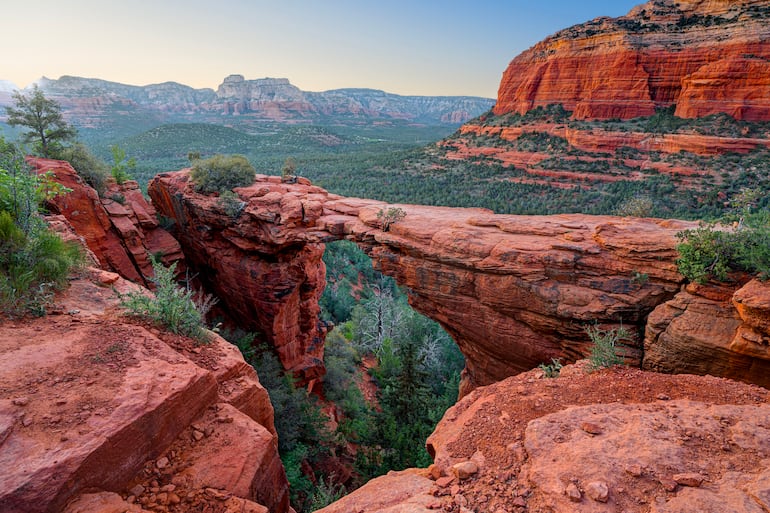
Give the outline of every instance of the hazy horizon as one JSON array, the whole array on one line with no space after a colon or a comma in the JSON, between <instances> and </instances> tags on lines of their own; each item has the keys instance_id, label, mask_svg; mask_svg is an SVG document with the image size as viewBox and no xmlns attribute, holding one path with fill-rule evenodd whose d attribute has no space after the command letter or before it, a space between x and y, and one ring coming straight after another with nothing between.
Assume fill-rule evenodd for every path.
<instances>
[{"instance_id":1,"label":"hazy horizon","mask_svg":"<svg viewBox=\"0 0 770 513\"><path fill-rule=\"evenodd\" d=\"M591 0L579 3L562 0L531 2L516 0L482 0L473 4L456 0L396 0L386 3L355 0L337 0L321 3L310 0L289 0L280 4L266 1L224 0L215 4L201 0L153 2L146 0L99 2L95 0L41 1L33 3L16 3L3 11L9 21L0 36L0 42L12 55L0 68L0 77L23 89L44 76L53 80L68 75L141 86L172 81L196 88L215 88L230 74L241 74L247 79L286 78L305 92L346 88L367 88L408 95L496 97L501 76L510 59L557 30L600 16L620 16L640 2L635 0Z\"/></svg>"}]
</instances>

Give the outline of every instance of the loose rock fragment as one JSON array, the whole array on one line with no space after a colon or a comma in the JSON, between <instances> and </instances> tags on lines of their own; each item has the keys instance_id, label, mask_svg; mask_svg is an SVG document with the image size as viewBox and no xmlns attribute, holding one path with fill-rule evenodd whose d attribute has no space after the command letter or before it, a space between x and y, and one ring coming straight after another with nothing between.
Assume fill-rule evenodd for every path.
<instances>
[{"instance_id":1,"label":"loose rock fragment","mask_svg":"<svg viewBox=\"0 0 770 513\"><path fill-rule=\"evenodd\" d=\"M608 485L604 482L600 481L595 481L587 484L585 488L586 495L592 499L598 502L607 503L609 496L609 489Z\"/></svg>"},{"instance_id":2,"label":"loose rock fragment","mask_svg":"<svg viewBox=\"0 0 770 513\"><path fill-rule=\"evenodd\" d=\"M565 493L569 499L573 502L580 502L582 499L582 495L579 489L574 483L570 483L565 489Z\"/></svg>"},{"instance_id":3,"label":"loose rock fragment","mask_svg":"<svg viewBox=\"0 0 770 513\"><path fill-rule=\"evenodd\" d=\"M673 476L673 480L678 484L682 486L695 487L700 487L705 479L700 474L694 473L681 473Z\"/></svg>"},{"instance_id":4,"label":"loose rock fragment","mask_svg":"<svg viewBox=\"0 0 770 513\"><path fill-rule=\"evenodd\" d=\"M478 472L478 465L472 461L466 461L453 465L452 470L455 475L458 479L463 480L467 479Z\"/></svg>"}]
</instances>

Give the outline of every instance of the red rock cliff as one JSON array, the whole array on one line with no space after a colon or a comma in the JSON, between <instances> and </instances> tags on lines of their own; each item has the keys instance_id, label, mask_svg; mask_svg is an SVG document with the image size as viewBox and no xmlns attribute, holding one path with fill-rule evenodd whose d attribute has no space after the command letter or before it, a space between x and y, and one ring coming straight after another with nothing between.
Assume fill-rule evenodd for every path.
<instances>
[{"instance_id":1,"label":"red rock cliff","mask_svg":"<svg viewBox=\"0 0 770 513\"><path fill-rule=\"evenodd\" d=\"M175 233L184 249L187 260L200 278L244 328L260 331L275 348L284 367L308 383L324 373L322 360L325 326L319 319L320 308L318 302L325 285L325 267L322 260L323 244L304 236L323 209L319 199L327 193L318 187L296 185L296 192L281 184L277 177L271 181L265 179L251 187L237 190L244 203L243 213L235 218L228 216L217 203L217 198L195 193L190 185L187 172L159 174L150 185L149 192L157 209L176 222Z\"/></svg>"},{"instance_id":2,"label":"red rock cliff","mask_svg":"<svg viewBox=\"0 0 770 513\"><path fill-rule=\"evenodd\" d=\"M743 120L767 120L770 116L770 73L766 72L770 56L770 2L766 0L739 0L691 1L653 0L635 8L626 16L614 19L600 18L563 30L532 47L511 61L502 78L494 113L498 115L514 112L523 114L539 106L561 104L578 119L626 119L654 114L656 108L676 105L679 117L695 117L722 112Z\"/></svg>"},{"instance_id":3,"label":"red rock cliff","mask_svg":"<svg viewBox=\"0 0 770 513\"><path fill-rule=\"evenodd\" d=\"M158 225L155 209L146 201L139 189L137 182L130 180L121 185L111 183L101 199L96 191L85 183L68 162L32 157L26 160L38 173L51 172L53 180L70 189L68 193L57 197L49 202L49 209L64 216L71 224L78 235L83 237L88 247L94 254L103 268L116 272L126 279L147 286L154 274L150 261L150 255L160 255L165 266L179 261L178 270L183 270L184 263L181 248L176 240L164 229Z\"/></svg>"}]
</instances>

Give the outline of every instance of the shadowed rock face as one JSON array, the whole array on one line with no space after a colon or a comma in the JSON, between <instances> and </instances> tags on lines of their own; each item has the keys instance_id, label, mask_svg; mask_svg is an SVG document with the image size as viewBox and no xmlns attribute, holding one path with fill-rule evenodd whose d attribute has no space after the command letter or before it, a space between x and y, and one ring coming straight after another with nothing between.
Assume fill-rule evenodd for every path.
<instances>
[{"instance_id":1,"label":"shadowed rock face","mask_svg":"<svg viewBox=\"0 0 770 513\"><path fill-rule=\"evenodd\" d=\"M644 369L668 372L717 375L759 384L766 387L770 386L770 283L753 280L745 284L700 286L691 283L672 299L656 308L650 316L646 327Z\"/></svg>"},{"instance_id":2,"label":"shadowed rock face","mask_svg":"<svg viewBox=\"0 0 770 513\"><path fill-rule=\"evenodd\" d=\"M642 338L647 316L656 306L674 297L683 279L676 270L676 232L695 225L683 221L576 215L540 216L495 215L489 210L400 205L408 215L385 232L376 213L390 206L378 201L339 197L309 183L283 184L278 177L258 176L253 186L235 189L245 207L234 220L223 213L215 197L198 194L190 186L188 170L156 176L148 190L159 211L175 220L177 234L193 267L239 318L267 336L279 352L283 365L310 380L321 374L324 327L317 322L318 300L325 284L322 260L323 242L346 238L359 244L372 257L374 266L408 288L412 306L441 323L456 340L468 361L462 391L499 380L557 357L571 362L588 354L590 341L583 328L596 322L606 329L624 325L638 337L623 348L628 362L639 366L642 360Z\"/></svg>"},{"instance_id":3,"label":"shadowed rock face","mask_svg":"<svg viewBox=\"0 0 770 513\"><path fill-rule=\"evenodd\" d=\"M698 117L716 113L726 113L738 119L751 121L766 120L770 117L770 75L767 70L770 53L770 2L763 0L685 2L670 0L655 0L636 7L626 16L613 19L602 17L561 31L530 48L512 60L502 78L494 111L498 115L512 112L525 113L537 107L556 103L561 104L578 119L627 119L654 114L656 108L676 105L676 114L681 117Z\"/></svg>"}]
</instances>

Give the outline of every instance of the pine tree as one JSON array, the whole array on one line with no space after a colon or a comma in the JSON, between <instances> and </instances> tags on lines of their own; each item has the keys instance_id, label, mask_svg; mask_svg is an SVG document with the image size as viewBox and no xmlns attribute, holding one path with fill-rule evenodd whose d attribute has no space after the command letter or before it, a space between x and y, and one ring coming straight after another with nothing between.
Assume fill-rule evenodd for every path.
<instances>
[{"instance_id":1,"label":"pine tree","mask_svg":"<svg viewBox=\"0 0 770 513\"><path fill-rule=\"evenodd\" d=\"M46 97L36 84L30 96L26 96L19 91L15 91L13 95L15 106L5 108L8 118L7 123L12 126L22 126L30 129L22 134L23 141L29 143L35 143L42 155L47 158L52 156L61 147L61 143L73 139L76 135L76 130L65 121L61 113L61 108L58 103Z\"/></svg>"}]
</instances>

